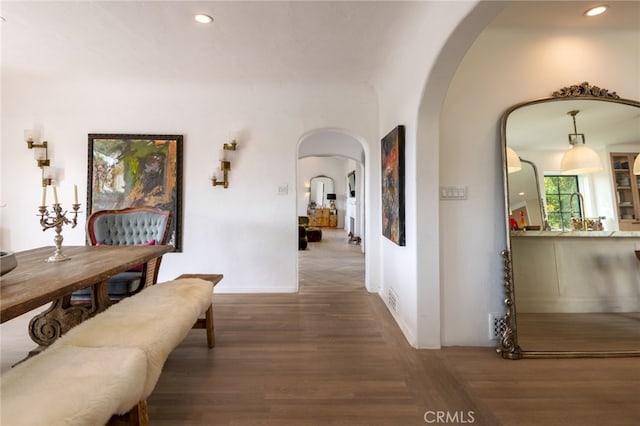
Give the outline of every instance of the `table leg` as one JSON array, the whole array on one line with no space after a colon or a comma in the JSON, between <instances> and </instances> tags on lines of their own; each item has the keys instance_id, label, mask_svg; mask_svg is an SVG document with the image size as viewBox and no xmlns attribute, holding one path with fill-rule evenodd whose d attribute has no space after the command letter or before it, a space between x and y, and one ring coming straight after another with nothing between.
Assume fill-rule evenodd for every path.
<instances>
[{"instance_id":1,"label":"table leg","mask_svg":"<svg viewBox=\"0 0 640 426\"><path fill-rule=\"evenodd\" d=\"M91 315L92 316L103 311L109 307L111 303L108 293L108 280L100 282L92 286L91 297L92 310Z\"/></svg>"},{"instance_id":2,"label":"table leg","mask_svg":"<svg viewBox=\"0 0 640 426\"><path fill-rule=\"evenodd\" d=\"M71 295L65 296L54 301L48 309L34 317L29 324L29 333L32 340L40 346L48 346L76 325L100 312L104 311L110 304L107 292L107 281L92 285L91 296L91 303L84 305L75 305L70 303Z\"/></svg>"}]
</instances>

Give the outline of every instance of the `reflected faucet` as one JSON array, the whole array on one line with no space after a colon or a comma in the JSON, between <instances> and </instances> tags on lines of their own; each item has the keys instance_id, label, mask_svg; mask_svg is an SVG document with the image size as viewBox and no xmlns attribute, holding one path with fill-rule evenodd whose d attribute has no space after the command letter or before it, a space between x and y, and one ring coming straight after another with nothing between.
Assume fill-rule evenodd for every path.
<instances>
[{"instance_id":1,"label":"reflected faucet","mask_svg":"<svg viewBox=\"0 0 640 426\"><path fill-rule=\"evenodd\" d=\"M584 199L583 195L579 192L575 192L571 194L569 201L570 205L573 206L573 197L577 195L579 199L580 215L580 224L582 228L582 230L586 231L588 230L587 225L587 221L585 220L584 203ZM572 219L574 216L574 212L571 208L570 212Z\"/></svg>"}]
</instances>

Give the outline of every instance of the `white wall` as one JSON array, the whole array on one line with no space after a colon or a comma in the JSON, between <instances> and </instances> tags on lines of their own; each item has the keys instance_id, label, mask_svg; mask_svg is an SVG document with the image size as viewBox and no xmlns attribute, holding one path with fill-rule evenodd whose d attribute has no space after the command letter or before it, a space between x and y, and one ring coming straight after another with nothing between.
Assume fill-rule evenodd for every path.
<instances>
[{"instance_id":1,"label":"white wall","mask_svg":"<svg viewBox=\"0 0 640 426\"><path fill-rule=\"evenodd\" d=\"M129 80L39 81L17 78L9 79L3 74L2 119L2 202L8 205L2 209L2 247L16 251L53 244L53 231L42 232L35 216L40 197L40 174L32 155L23 141L23 129L41 127L50 144L53 164L63 172L63 178L59 183L62 204L69 203L73 184L78 184L81 199L85 199L87 166L87 133L167 133L184 135L183 252L165 255L159 279L170 279L184 272L221 273L226 277L215 290L225 292L254 292L295 291L297 286L296 189L297 143L303 134L312 129L335 126L353 131L366 140L377 140L377 103L375 95L369 87L296 87L284 85L255 85L202 87L195 81L152 81L149 76L131 76ZM229 189L211 187L210 177L217 166L217 152L232 133L237 133L239 145L229 177ZM75 229L64 228L64 244L84 244L84 222L83 218ZM287 195L279 195L278 188L285 185L289 187Z\"/></svg>"},{"instance_id":2,"label":"white wall","mask_svg":"<svg viewBox=\"0 0 640 426\"><path fill-rule=\"evenodd\" d=\"M464 40L449 47L450 54L438 68L441 51L452 31L473 8L476 2L424 2L416 6L416 12L403 28L404 32L398 34L398 47L380 72L377 86L380 99L380 139L398 124L406 126L406 166L405 175L406 247L399 247L381 236L381 265L382 285L380 289L381 298L387 300L389 289L397 293L398 311L394 315L410 344L417 347L440 348L440 299L437 195L438 197L438 137L437 122L442 100L455 65L475 36L463 36ZM419 109L426 98L433 108L426 112ZM425 90L425 75L434 87L434 91ZM382 235L379 222L373 235ZM379 174L379 163L373 168ZM380 182L377 175L373 182Z\"/></svg>"},{"instance_id":3,"label":"white wall","mask_svg":"<svg viewBox=\"0 0 640 426\"><path fill-rule=\"evenodd\" d=\"M346 207L344 214L345 228L348 232L353 232L353 235L361 238L361 246L363 251L365 251L364 230L364 224L366 219L362 201L365 197L364 190L364 168L361 163L351 160L347 160L345 174L355 171L355 197L350 197L348 185L345 189ZM353 219L353 229L350 228L350 220Z\"/></svg>"},{"instance_id":4,"label":"white wall","mask_svg":"<svg viewBox=\"0 0 640 426\"><path fill-rule=\"evenodd\" d=\"M441 241L441 271L443 295L442 345L494 345L487 338L488 312L503 312L502 264L499 252L506 247L504 231L503 196L498 124L503 112L513 104L546 96L563 87L585 81L615 91L624 98L640 99L640 39L636 33L620 31L613 34L573 30L511 30L490 28L483 32L465 57L451 83L442 112L440 148L440 184L467 184L469 189L469 199L461 202L442 202L440 209Z\"/></svg>"}]
</instances>

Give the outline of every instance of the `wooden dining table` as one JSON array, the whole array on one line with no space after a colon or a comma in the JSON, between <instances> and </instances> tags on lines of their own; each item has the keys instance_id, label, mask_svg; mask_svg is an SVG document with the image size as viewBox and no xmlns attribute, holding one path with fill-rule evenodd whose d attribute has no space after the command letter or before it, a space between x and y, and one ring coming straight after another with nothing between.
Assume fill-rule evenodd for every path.
<instances>
[{"instance_id":1,"label":"wooden dining table","mask_svg":"<svg viewBox=\"0 0 640 426\"><path fill-rule=\"evenodd\" d=\"M63 261L49 263L45 260L55 251L55 247L43 247L16 253L18 266L13 270L0 277L0 319L2 323L42 306L51 303L47 310L38 314L29 322L29 333L33 341L42 346L47 346L71 328L86 319L106 309L110 304L107 292L108 279L118 273L126 271L139 264L146 264L147 272L151 273L163 254L172 251L173 247L168 245L146 246L108 246L64 246L64 254L71 259ZM71 293L84 288L91 288L91 302L78 305L71 303Z\"/></svg>"}]
</instances>

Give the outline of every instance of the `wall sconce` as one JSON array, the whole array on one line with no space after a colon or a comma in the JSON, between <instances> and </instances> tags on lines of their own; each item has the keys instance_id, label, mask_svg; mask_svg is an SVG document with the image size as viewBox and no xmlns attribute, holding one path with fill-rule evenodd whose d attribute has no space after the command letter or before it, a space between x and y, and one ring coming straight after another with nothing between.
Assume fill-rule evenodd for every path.
<instances>
[{"instance_id":1,"label":"wall sconce","mask_svg":"<svg viewBox=\"0 0 640 426\"><path fill-rule=\"evenodd\" d=\"M222 171L222 179L220 179L216 176L211 177L212 186L223 186L224 188L228 188L229 181L228 180L228 173L231 169L231 162L227 154L227 151L236 151L237 147L237 142L235 138L233 138L231 143L224 143L219 155L220 167L220 171Z\"/></svg>"},{"instance_id":2,"label":"wall sconce","mask_svg":"<svg viewBox=\"0 0 640 426\"><path fill-rule=\"evenodd\" d=\"M34 157L37 162L38 167L41 169L42 177L42 186L45 187L51 185L52 181L49 172L50 161L48 157L48 142L45 140L40 143L36 143L37 136L35 132L30 130L25 130L25 141L27 144L28 149L34 149Z\"/></svg>"}]
</instances>

